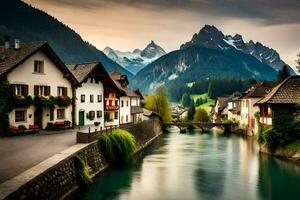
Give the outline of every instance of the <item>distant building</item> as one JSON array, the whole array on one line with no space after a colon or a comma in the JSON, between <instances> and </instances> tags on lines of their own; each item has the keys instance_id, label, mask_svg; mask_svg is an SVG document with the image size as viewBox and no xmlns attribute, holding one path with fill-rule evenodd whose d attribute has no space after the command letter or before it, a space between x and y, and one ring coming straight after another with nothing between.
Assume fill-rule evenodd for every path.
<instances>
[{"instance_id":1,"label":"distant building","mask_svg":"<svg viewBox=\"0 0 300 200\"><path fill-rule=\"evenodd\" d=\"M233 120L241 121L241 111L240 98L242 97L242 93L236 92L229 97L227 102L228 106L228 119Z\"/></svg>"},{"instance_id":2,"label":"distant building","mask_svg":"<svg viewBox=\"0 0 300 200\"><path fill-rule=\"evenodd\" d=\"M257 124L254 115L259 109L255 104L263 97L270 92L275 85L277 83L270 81L261 81L248 89L247 94L242 97L241 100L241 116L240 125L247 130L247 134L251 136L255 135L257 131Z\"/></svg>"},{"instance_id":3,"label":"distant building","mask_svg":"<svg viewBox=\"0 0 300 200\"><path fill-rule=\"evenodd\" d=\"M260 116L260 121L264 124L271 127L274 116L275 115L280 113L280 115L284 116L284 114L289 115L287 116L292 116L296 113L296 109L295 104L299 103L300 91L300 76L290 76L274 88L265 96L255 104L259 106Z\"/></svg>"},{"instance_id":4,"label":"distant building","mask_svg":"<svg viewBox=\"0 0 300 200\"><path fill-rule=\"evenodd\" d=\"M211 116L212 120L214 123L219 122L221 122L223 118L227 118L228 114L228 106L227 104L228 96L224 96L222 97L217 97L216 101L215 102L214 108L212 110Z\"/></svg>"},{"instance_id":5,"label":"distant building","mask_svg":"<svg viewBox=\"0 0 300 200\"><path fill-rule=\"evenodd\" d=\"M42 129L55 123L66 124L70 125L72 121L72 97L74 86L77 85L77 81L66 66L49 45L47 42L34 42L23 44L19 40L15 40L13 48L8 45L0 46L0 78L7 78L11 86L11 90L13 97L14 108L9 114L9 121L11 126L18 127L22 126L28 128L34 127ZM33 102L29 100L33 98Z\"/></svg>"}]
</instances>

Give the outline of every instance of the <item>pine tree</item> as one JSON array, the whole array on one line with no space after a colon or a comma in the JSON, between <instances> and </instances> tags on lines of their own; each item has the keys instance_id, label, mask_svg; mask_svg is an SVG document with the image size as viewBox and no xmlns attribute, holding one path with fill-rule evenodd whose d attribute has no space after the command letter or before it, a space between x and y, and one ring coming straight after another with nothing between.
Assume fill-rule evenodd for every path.
<instances>
[{"instance_id":1,"label":"pine tree","mask_svg":"<svg viewBox=\"0 0 300 200\"><path fill-rule=\"evenodd\" d=\"M278 82L282 82L284 80L288 77L290 76L290 74L288 70L287 66L283 66L283 67L280 71L279 69L278 75L278 79L277 77Z\"/></svg>"},{"instance_id":2,"label":"pine tree","mask_svg":"<svg viewBox=\"0 0 300 200\"><path fill-rule=\"evenodd\" d=\"M298 70L299 73L300 71L300 52L297 54L296 67Z\"/></svg>"},{"instance_id":3,"label":"pine tree","mask_svg":"<svg viewBox=\"0 0 300 200\"><path fill-rule=\"evenodd\" d=\"M184 93L182 97L182 105L185 107L189 107L191 104L191 99L189 94L185 93Z\"/></svg>"},{"instance_id":4,"label":"pine tree","mask_svg":"<svg viewBox=\"0 0 300 200\"><path fill-rule=\"evenodd\" d=\"M208 97L212 98L213 93L212 88L212 82L210 82L208 88Z\"/></svg>"},{"instance_id":5,"label":"pine tree","mask_svg":"<svg viewBox=\"0 0 300 200\"><path fill-rule=\"evenodd\" d=\"M195 110L195 105L193 100L192 99L191 104L188 111L188 120L193 120L194 115L196 111Z\"/></svg>"}]
</instances>

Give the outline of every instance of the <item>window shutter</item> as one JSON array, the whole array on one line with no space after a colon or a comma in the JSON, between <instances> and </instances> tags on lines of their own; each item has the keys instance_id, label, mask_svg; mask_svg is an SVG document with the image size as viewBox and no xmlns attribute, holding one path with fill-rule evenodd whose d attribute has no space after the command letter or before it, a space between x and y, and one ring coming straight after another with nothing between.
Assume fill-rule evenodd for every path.
<instances>
[{"instance_id":1,"label":"window shutter","mask_svg":"<svg viewBox=\"0 0 300 200\"><path fill-rule=\"evenodd\" d=\"M28 85L22 85L22 90L23 94L21 95L25 96L28 96L28 87L29 89Z\"/></svg>"},{"instance_id":2,"label":"window shutter","mask_svg":"<svg viewBox=\"0 0 300 200\"><path fill-rule=\"evenodd\" d=\"M50 96L50 86L46 86L46 96Z\"/></svg>"},{"instance_id":3,"label":"window shutter","mask_svg":"<svg viewBox=\"0 0 300 200\"><path fill-rule=\"evenodd\" d=\"M11 84L10 87L11 96L12 95L16 95L16 85L15 84Z\"/></svg>"},{"instance_id":4,"label":"window shutter","mask_svg":"<svg viewBox=\"0 0 300 200\"><path fill-rule=\"evenodd\" d=\"M68 91L66 87L64 87L63 90L63 96L68 96L67 91Z\"/></svg>"},{"instance_id":5,"label":"window shutter","mask_svg":"<svg viewBox=\"0 0 300 200\"><path fill-rule=\"evenodd\" d=\"M115 112L115 119L118 119L118 112Z\"/></svg>"},{"instance_id":6,"label":"window shutter","mask_svg":"<svg viewBox=\"0 0 300 200\"><path fill-rule=\"evenodd\" d=\"M34 96L39 96L39 86L35 85L34 88Z\"/></svg>"}]
</instances>

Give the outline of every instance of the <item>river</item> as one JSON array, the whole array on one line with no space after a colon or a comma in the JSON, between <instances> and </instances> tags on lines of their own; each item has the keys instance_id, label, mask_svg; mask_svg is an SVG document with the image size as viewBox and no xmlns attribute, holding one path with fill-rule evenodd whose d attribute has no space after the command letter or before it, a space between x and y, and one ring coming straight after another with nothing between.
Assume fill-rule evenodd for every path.
<instances>
[{"instance_id":1,"label":"river","mask_svg":"<svg viewBox=\"0 0 300 200\"><path fill-rule=\"evenodd\" d=\"M196 131L192 131L187 134L181 134L174 132L163 135L152 144L143 154L134 166L121 169L111 169L106 172L102 176L98 177L88 191L79 195L79 199L96 200L111 200L115 199L126 200L196 200L205 199L209 200L218 199L232 200L279 199L300 199L300 164L264 155L258 152L258 147L253 139L239 136L232 134L228 136L222 136L215 133L203 134Z\"/></svg>"}]
</instances>

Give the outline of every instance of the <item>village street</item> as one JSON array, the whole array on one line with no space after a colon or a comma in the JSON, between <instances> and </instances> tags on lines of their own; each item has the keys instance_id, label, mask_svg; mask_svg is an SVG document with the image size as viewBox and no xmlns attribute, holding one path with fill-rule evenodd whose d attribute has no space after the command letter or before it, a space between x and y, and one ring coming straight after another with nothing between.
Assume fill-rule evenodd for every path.
<instances>
[{"instance_id":1,"label":"village street","mask_svg":"<svg viewBox=\"0 0 300 200\"><path fill-rule=\"evenodd\" d=\"M55 132L53 131L49 133L43 132L34 135L20 136L12 137L0 138L0 183L1 183L23 172L55 154L60 152L76 143L76 129L67 130Z\"/></svg>"}]
</instances>

